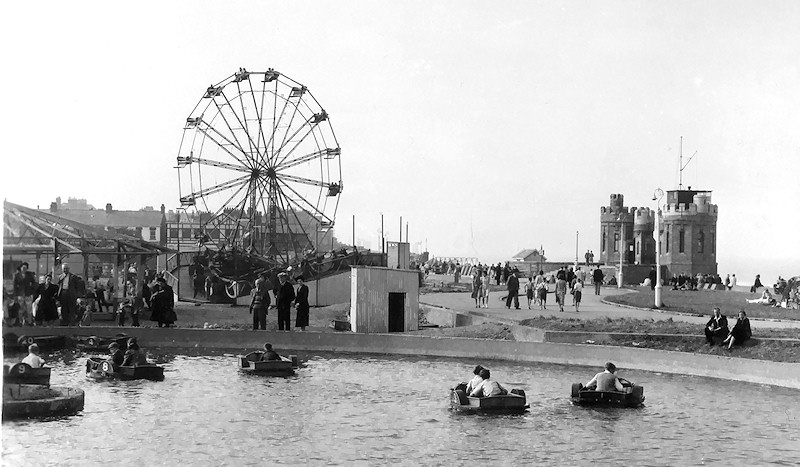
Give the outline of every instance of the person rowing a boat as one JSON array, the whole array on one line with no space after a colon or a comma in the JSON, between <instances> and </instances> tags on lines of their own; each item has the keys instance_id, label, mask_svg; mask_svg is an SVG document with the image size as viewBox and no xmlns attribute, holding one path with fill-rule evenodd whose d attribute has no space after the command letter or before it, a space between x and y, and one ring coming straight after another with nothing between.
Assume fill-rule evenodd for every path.
<instances>
[{"instance_id":1,"label":"person rowing a boat","mask_svg":"<svg viewBox=\"0 0 800 467\"><path fill-rule=\"evenodd\" d=\"M109 360L111 361L116 368L122 365L125 358L123 353L120 348L120 346L117 342L113 342L108 345L108 349L110 356Z\"/></svg>"},{"instance_id":2,"label":"person rowing a boat","mask_svg":"<svg viewBox=\"0 0 800 467\"><path fill-rule=\"evenodd\" d=\"M624 388L622 384L614 374L616 370L616 366L611 362L607 362L605 365L605 371L596 374L584 387L589 388L595 387L597 391L602 391L606 392L611 391L616 391L623 392Z\"/></svg>"},{"instance_id":3,"label":"person rowing a boat","mask_svg":"<svg viewBox=\"0 0 800 467\"><path fill-rule=\"evenodd\" d=\"M490 379L491 374L489 370L484 368L485 369L480 370L480 377L482 380L469 394L470 397L488 397L508 394L508 391L497 382Z\"/></svg>"},{"instance_id":4,"label":"person rowing a boat","mask_svg":"<svg viewBox=\"0 0 800 467\"><path fill-rule=\"evenodd\" d=\"M141 351L135 338L129 338L127 345L127 349L124 356L123 366L132 366L147 365L146 357L143 351Z\"/></svg>"},{"instance_id":5,"label":"person rowing a boat","mask_svg":"<svg viewBox=\"0 0 800 467\"><path fill-rule=\"evenodd\" d=\"M262 361L268 361L281 360L280 355L273 350L271 343L265 343L264 347L265 351L262 355Z\"/></svg>"}]
</instances>

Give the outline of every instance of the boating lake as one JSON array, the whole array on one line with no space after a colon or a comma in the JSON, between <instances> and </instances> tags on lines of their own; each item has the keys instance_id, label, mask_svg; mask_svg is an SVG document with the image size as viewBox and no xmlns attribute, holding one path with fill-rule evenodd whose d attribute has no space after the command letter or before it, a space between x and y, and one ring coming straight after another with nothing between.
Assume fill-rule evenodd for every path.
<instances>
[{"instance_id":1,"label":"boating lake","mask_svg":"<svg viewBox=\"0 0 800 467\"><path fill-rule=\"evenodd\" d=\"M150 358L165 366L165 381L94 381L84 378L86 354L69 351L44 355L53 370L51 385L82 387L85 391L85 410L78 415L51 419L4 422L2 428L2 461L4 465L88 465L114 462L121 465L221 465L310 464L446 464L589 464L601 457L619 465L697 465L796 464L800 458L800 391L761 385L620 369L617 375L645 386L645 406L637 409L603 409L574 406L569 402L570 383L588 380L599 369L542 364L321 353L298 353L302 363L295 376L282 378L240 374L234 354L161 351L148 348ZM491 368L493 377L509 388L524 388L530 408L524 415L470 415L449 411L449 388L468 379L476 362ZM23 355L5 355L6 364L18 361Z\"/></svg>"}]
</instances>

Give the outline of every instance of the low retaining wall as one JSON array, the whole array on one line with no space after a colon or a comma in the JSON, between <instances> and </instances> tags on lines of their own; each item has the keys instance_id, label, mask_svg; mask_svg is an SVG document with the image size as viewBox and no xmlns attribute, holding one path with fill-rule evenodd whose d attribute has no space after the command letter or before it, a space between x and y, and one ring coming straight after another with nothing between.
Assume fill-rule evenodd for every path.
<instances>
[{"instance_id":1,"label":"low retaining wall","mask_svg":"<svg viewBox=\"0 0 800 467\"><path fill-rule=\"evenodd\" d=\"M264 342L270 342L280 351L318 351L468 358L472 361L492 359L525 362L539 362L597 367L606 361L613 361L621 368L719 378L800 389L800 364L775 362L718 356L635 348L594 345L509 341L394 334L372 334L320 332L243 331L239 330L131 328L100 327L84 328L57 327L53 328L13 328L18 335L112 335L121 331L137 337L143 345L171 348L236 349L244 350L262 347Z\"/></svg>"}]
</instances>

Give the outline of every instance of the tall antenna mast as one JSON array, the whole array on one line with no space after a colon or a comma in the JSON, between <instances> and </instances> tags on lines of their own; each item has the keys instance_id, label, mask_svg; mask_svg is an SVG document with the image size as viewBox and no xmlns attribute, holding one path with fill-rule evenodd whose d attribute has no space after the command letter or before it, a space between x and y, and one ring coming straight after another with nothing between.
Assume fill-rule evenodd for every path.
<instances>
[{"instance_id":1,"label":"tall antenna mast","mask_svg":"<svg viewBox=\"0 0 800 467\"><path fill-rule=\"evenodd\" d=\"M680 138L680 156L679 163L679 190L683 190L682 179L682 172L695 156L698 152L696 150L693 155L688 159L685 165L683 164L682 159L682 135Z\"/></svg>"}]
</instances>

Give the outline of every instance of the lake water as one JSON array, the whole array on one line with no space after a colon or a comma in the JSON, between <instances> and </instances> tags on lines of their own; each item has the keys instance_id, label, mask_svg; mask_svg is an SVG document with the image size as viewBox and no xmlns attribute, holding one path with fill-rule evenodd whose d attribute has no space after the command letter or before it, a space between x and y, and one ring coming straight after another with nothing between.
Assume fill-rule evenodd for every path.
<instances>
[{"instance_id":1,"label":"lake water","mask_svg":"<svg viewBox=\"0 0 800 467\"><path fill-rule=\"evenodd\" d=\"M393 464L585 465L603 457L619 465L761 465L769 463L796 465L800 458L800 391L738 382L621 370L617 374L645 386L646 406L636 409L596 409L573 406L569 401L570 383L588 380L596 370L549 364L522 364L496 361L476 362L457 359L300 353L304 364L293 377L259 377L239 373L233 354L178 354L150 349L150 356L165 366L165 381L95 382L84 378L85 355L66 351L46 357L53 367L52 385L82 387L86 394L85 410L79 415L54 419L5 422L2 427L2 460L4 465L86 465L103 464L138 465ZM465 415L448 410L450 386L467 379L475 362L491 368L493 377L508 387L524 389L531 407L524 415Z\"/></svg>"}]
</instances>

